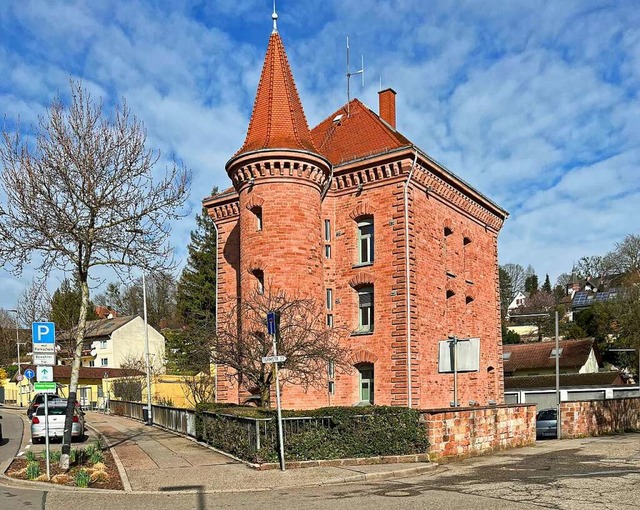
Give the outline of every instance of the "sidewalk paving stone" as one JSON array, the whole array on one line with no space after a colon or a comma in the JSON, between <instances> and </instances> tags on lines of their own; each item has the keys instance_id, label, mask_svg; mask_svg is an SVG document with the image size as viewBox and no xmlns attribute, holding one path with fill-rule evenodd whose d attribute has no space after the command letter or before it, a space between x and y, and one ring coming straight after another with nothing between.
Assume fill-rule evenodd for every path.
<instances>
[{"instance_id":1,"label":"sidewalk paving stone","mask_svg":"<svg viewBox=\"0 0 640 510\"><path fill-rule=\"evenodd\" d=\"M421 463L328 467L330 466L288 470L284 472L277 470L259 471L211 449L188 438L127 418L96 413L87 413L87 423L104 435L121 462L132 491L185 491L189 490L212 491L230 491L266 490L279 488L338 483L357 480L389 478L412 475L434 468L433 464Z\"/></svg>"}]
</instances>

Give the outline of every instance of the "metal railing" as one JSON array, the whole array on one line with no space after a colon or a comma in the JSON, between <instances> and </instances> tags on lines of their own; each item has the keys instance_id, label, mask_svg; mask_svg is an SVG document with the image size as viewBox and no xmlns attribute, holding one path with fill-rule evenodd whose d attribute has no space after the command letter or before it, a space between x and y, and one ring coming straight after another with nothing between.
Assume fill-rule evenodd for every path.
<instances>
[{"instance_id":1,"label":"metal railing","mask_svg":"<svg viewBox=\"0 0 640 510\"><path fill-rule=\"evenodd\" d=\"M253 452L257 452L267 444L275 444L276 436L275 419L249 417L205 411L200 413L202 438L208 442L214 442L215 438L207 437L207 433L214 420L222 420L235 423L242 430L249 448ZM195 410L158 405L152 405L152 422L156 425L192 437L197 437L197 414ZM309 428L325 428L330 429L334 427L332 417L328 416L320 417L283 417L283 436L295 434ZM147 404L111 399L110 404L111 411L119 415L143 421ZM363 419L367 416L363 415Z\"/></svg>"}]
</instances>

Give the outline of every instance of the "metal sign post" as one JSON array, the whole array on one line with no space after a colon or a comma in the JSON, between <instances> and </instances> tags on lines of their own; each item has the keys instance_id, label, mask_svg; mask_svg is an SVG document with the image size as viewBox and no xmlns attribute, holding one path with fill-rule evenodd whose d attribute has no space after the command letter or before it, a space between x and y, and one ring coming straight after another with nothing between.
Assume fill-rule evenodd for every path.
<instances>
[{"instance_id":1,"label":"metal sign post","mask_svg":"<svg viewBox=\"0 0 640 510\"><path fill-rule=\"evenodd\" d=\"M277 408L278 428L280 463L281 470L285 472L285 463L284 448L283 431L280 394L278 370L278 362L280 362L279 358L277 354L277 319L276 312L269 312L267 315L267 324L268 334L271 335L273 343L273 356L274 360L273 364L275 376Z\"/></svg>"},{"instance_id":2,"label":"metal sign post","mask_svg":"<svg viewBox=\"0 0 640 510\"><path fill-rule=\"evenodd\" d=\"M555 366L556 388L556 437L558 440L562 439L562 427L561 404L559 359L560 355L559 348L559 319L558 310L555 313Z\"/></svg>"},{"instance_id":3,"label":"metal sign post","mask_svg":"<svg viewBox=\"0 0 640 510\"><path fill-rule=\"evenodd\" d=\"M45 398L44 402L45 410L45 448L46 464L47 480L50 480L50 451L49 432L48 415L49 417L48 408L48 394L45 393Z\"/></svg>"}]
</instances>

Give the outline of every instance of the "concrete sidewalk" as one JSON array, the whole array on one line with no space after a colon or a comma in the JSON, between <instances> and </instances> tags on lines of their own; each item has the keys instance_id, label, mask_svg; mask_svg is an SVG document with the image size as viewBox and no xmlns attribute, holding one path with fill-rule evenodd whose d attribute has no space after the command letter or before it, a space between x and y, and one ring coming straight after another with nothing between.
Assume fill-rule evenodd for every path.
<instances>
[{"instance_id":1,"label":"concrete sidewalk","mask_svg":"<svg viewBox=\"0 0 640 510\"><path fill-rule=\"evenodd\" d=\"M314 467L301 469L258 471L217 452L191 439L127 418L93 412L87 412L85 421L104 436L121 468L125 491L182 491L229 492L267 490L279 488L308 486L396 478L415 475L434 469L437 465L428 463L393 464L333 467Z\"/></svg>"}]
</instances>

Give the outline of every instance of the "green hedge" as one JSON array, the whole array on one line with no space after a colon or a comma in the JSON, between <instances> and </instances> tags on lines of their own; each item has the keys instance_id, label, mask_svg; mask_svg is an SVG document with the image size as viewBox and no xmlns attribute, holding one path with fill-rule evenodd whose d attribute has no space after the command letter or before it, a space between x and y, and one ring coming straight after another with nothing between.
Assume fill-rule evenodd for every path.
<instances>
[{"instance_id":1,"label":"green hedge","mask_svg":"<svg viewBox=\"0 0 640 510\"><path fill-rule=\"evenodd\" d=\"M398 407L373 406L365 408L330 407L307 411L283 411L283 417L330 417L329 423L323 425L316 422L297 424L294 430L285 431L285 460L314 460L424 453L428 447L425 427L419 423L419 412L411 409ZM221 450L251 462L274 462L278 460L277 445L276 412L271 410L240 406L216 405L199 406L196 421L198 438ZM268 419L259 422L261 431L260 444L261 448L257 451L255 443L250 442L249 434L255 429L255 420L235 421L221 415L232 415L240 417Z\"/></svg>"}]
</instances>

